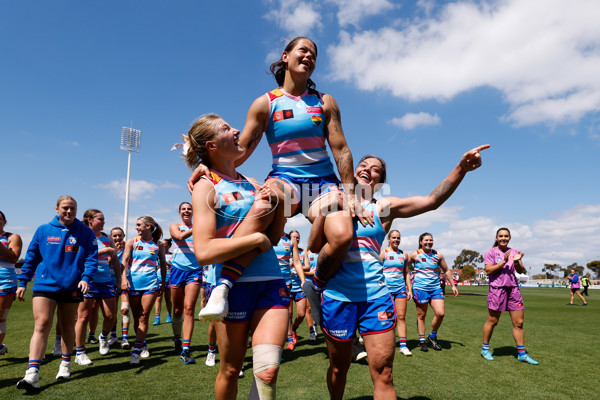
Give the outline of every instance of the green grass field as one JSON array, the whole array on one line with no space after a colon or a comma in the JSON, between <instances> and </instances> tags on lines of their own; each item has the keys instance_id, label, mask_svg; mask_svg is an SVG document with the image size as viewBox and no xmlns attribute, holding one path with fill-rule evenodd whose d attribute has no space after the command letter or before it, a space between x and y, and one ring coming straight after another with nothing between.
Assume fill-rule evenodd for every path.
<instances>
[{"instance_id":1,"label":"green grass field","mask_svg":"<svg viewBox=\"0 0 600 400\"><path fill-rule=\"evenodd\" d=\"M403 399L586 399L599 398L598 377L600 370L600 346L597 338L600 331L600 291L591 291L588 307L566 306L569 296L568 289L522 288L526 307L525 318L526 349L541 365L533 366L517 362L509 315L503 315L491 341L495 361L489 363L480 357L482 326L487 317L486 296L447 297L445 320L438 334L443 351L422 353L417 350L416 313L413 304L409 304L407 317L409 345L415 355L406 357L396 354L394 365L394 378L399 397ZM106 357L99 356L98 345L88 345L88 353L94 362L93 366L83 367L73 363L71 380L59 383L54 379L61 359L50 356L55 333L51 333L47 356L40 370L42 390L38 397L46 399L115 399L120 398L157 399L204 399L213 397L213 387L218 367L208 367L203 363L207 352L207 323L197 321L191 350L199 363L185 366L173 352L170 323L150 327L148 338L151 358L142 361L140 367L129 367L129 352L114 347ZM294 352L284 352L277 388L278 399L328 399L325 378L328 362L322 334L314 344L308 341L308 330L305 324L299 330L300 341ZM33 328L30 299L24 303L15 303L8 317L8 332L5 341L10 353L0 358L0 400L24 396L15 386L24 373L27 365L28 344ZM345 395L346 399L367 399L372 397L372 386L366 361L352 364ZM239 399L247 398L252 383L251 354L249 350L245 362L246 376L239 381ZM462 293L486 294L488 287L459 287Z\"/></svg>"}]
</instances>

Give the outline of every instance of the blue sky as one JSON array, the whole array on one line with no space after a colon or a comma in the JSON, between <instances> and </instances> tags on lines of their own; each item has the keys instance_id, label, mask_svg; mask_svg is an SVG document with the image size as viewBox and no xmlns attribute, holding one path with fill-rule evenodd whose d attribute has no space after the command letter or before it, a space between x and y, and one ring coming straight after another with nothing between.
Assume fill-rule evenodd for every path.
<instances>
[{"instance_id":1,"label":"blue sky","mask_svg":"<svg viewBox=\"0 0 600 400\"><path fill-rule=\"evenodd\" d=\"M177 205L190 197L184 186L189 173L178 153L168 151L199 115L214 111L241 130L250 102L277 85L267 72L289 39L301 34L311 37L320 47L314 78L318 89L334 96L341 108L343 128L355 160L370 152L387 160L389 192L399 197L428 194L451 170L465 151L485 142L493 147L483 153L484 167L470 174L452 197L440 210L394 224L403 234L401 248L414 251L419 233L433 232L436 246L451 263L462 248L487 252L499 226L508 226L514 235L511 244L525 252L527 269L537 274L544 263L583 264L600 259L600 111L600 25L596 22L600 7L595 0L455 1L324 0L320 1L276 0L203 2L109 1L99 3L22 1L0 3L0 138L3 169L1 210L7 215L7 230L22 234L27 245L37 226L52 219L56 197L68 193L78 200L80 217L87 208L101 208L107 219L106 229L123 224L127 152L118 149L122 125L142 130L142 152L133 155L130 221L141 215L152 215L165 227L178 220ZM263 142L239 171L262 180L272 164L267 145ZM305 243L309 222L299 216L287 224L300 230Z\"/></svg>"}]
</instances>

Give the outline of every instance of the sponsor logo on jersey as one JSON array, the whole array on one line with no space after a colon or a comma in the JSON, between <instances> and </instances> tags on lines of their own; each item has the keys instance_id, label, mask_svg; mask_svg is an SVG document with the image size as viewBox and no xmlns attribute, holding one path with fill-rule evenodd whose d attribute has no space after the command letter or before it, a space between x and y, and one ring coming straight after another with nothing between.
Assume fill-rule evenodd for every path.
<instances>
[{"instance_id":1,"label":"sponsor logo on jersey","mask_svg":"<svg viewBox=\"0 0 600 400\"><path fill-rule=\"evenodd\" d=\"M47 239L47 244L60 244L61 238L62 237L54 236L48 236Z\"/></svg>"},{"instance_id":2,"label":"sponsor logo on jersey","mask_svg":"<svg viewBox=\"0 0 600 400\"><path fill-rule=\"evenodd\" d=\"M287 119L295 118L294 117L293 109L288 109L286 110L274 111L273 116L274 122L278 122Z\"/></svg>"},{"instance_id":3,"label":"sponsor logo on jersey","mask_svg":"<svg viewBox=\"0 0 600 400\"><path fill-rule=\"evenodd\" d=\"M224 193L220 194L223 200L226 204L228 204L235 201L244 200L244 199L243 195L239 192L235 191L237 192Z\"/></svg>"},{"instance_id":4,"label":"sponsor logo on jersey","mask_svg":"<svg viewBox=\"0 0 600 400\"><path fill-rule=\"evenodd\" d=\"M323 108L321 107L306 107L306 112L309 113L315 113L322 114L323 112Z\"/></svg>"},{"instance_id":5,"label":"sponsor logo on jersey","mask_svg":"<svg viewBox=\"0 0 600 400\"><path fill-rule=\"evenodd\" d=\"M79 248L79 246L74 246L69 245L65 246L65 251L68 252L78 252Z\"/></svg>"}]
</instances>

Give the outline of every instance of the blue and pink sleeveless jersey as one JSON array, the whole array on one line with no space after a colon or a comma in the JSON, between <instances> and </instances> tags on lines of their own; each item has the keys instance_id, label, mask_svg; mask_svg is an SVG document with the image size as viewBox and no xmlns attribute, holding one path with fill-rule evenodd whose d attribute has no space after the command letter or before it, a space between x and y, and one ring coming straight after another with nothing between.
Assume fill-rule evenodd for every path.
<instances>
[{"instance_id":1,"label":"blue and pink sleeveless jersey","mask_svg":"<svg viewBox=\"0 0 600 400\"><path fill-rule=\"evenodd\" d=\"M278 260L279 265L281 274L285 280L286 284L290 285L292 277L291 274L291 265L290 261L292 256L292 244L289 238L283 236L280 240L277 245L273 247L275 253Z\"/></svg>"},{"instance_id":2,"label":"blue and pink sleeveless jersey","mask_svg":"<svg viewBox=\"0 0 600 400\"><path fill-rule=\"evenodd\" d=\"M17 287L17 278L14 264L10 263L7 259L0 255L0 289L8 289L12 288ZM8 248L9 246L9 234L4 231L0 237L0 244Z\"/></svg>"},{"instance_id":3,"label":"blue and pink sleeveless jersey","mask_svg":"<svg viewBox=\"0 0 600 400\"><path fill-rule=\"evenodd\" d=\"M111 266L109 262L109 256L107 253L98 256L98 268L96 273L92 281L94 282L107 284L111 285L115 285L117 281L115 271ZM102 234L100 236L96 236L96 239L99 251L103 249L111 246L110 239Z\"/></svg>"},{"instance_id":4,"label":"blue and pink sleeveless jersey","mask_svg":"<svg viewBox=\"0 0 600 400\"><path fill-rule=\"evenodd\" d=\"M379 256L382 244L386 234L377 213L377 205L373 203L363 203L363 207L374 216L374 225L363 226L353 219L354 237L350 248L339 271L328 282L324 292L325 296L344 302L351 302L373 300L389 293L383 273L383 265Z\"/></svg>"},{"instance_id":5,"label":"blue and pink sleeveless jersey","mask_svg":"<svg viewBox=\"0 0 600 400\"><path fill-rule=\"evenodd\" d=\"M512 257L518 253L518 250L509 248L510 254L509 261L503 266L501 270L489 276L489 287L518 287L518 283L516 277L514 263ZM505 253L496 247L494 247L484 254L484 264L496 265L503 261Z\"/></svg>"},{"instance_id":6,"label":"blue and pink sleeveless jersey","mask_svg":"<svg viewBox=\"0 0 600 400\"><path fill-rule=\"evenodd\" d=\"M159 246L152 241L145 241L138 237L134 241L132 252L132 257L131 266L128 273L128 277L130 284L130 289L135 291L142 290L149 290L158 287L159 283L156 271L158 263Z\"/></svg>"},{"instance_id":7,"label":"blue and pink sleeveless jersey","mask_svg":"<svg viewBox=\"0 0 600 400\"><path fill-rule=\"evenodd\" d=\"M405 288L406 286L404 277L405 259L404 254L401 249L399 252L395 252L389 247L384 250L383 273L385 277L386 284L391 292L396 292Z\"/></svg>"},{"instance_id":8,"label":"blue and pink sleeveless jersey","mask_svg":"<svg viewBox=\"0 0 600 400\"><path fill-rule=\"evenodd\" d=\"M314 272L316 269L317 265L318 253L314 253L308 250L306 252L306 257L308 257L309 264L310 268L310 272Z\"/></svg>"},{"instance_id":9,"label":"blue and pink sleeveless jersey","mask_svg":"<svg viewBox=\"0 0 600 400\"><path fill-rule=\"evenodd\" d=\"M434 250L429 254L425 253L422 249L417 250L417 255L414 267L414 271L415 273L413 287L415 289L427 291L433 291L440 288L439 271L439 257L436 251Z\"/></svg>"},{"instance_id":10,"label":"blue and pink sleeveless jersey","mask_svg":"<svg viewBox=\"0 0 600 400\"><path fill-rule=\"evenodd\" d=\"M323 106L322 94L315 90L309 88L302 96L293 96L285 92L281 87L266 94L270 103L270 117L266 131L266 135L273 157L273 172L278 172L294 178L309 178L329 176L335 173L327 150L325 134L325 117Z\"/></svg>"},{"instance_id":11,"label":"blue and pink sleeveless jersey","mask_svg":"<svg viewBox=\"0 0 600 400\"><path fill-rule=\"evenodd\" d=\"M213 184L217 198L217 204L215 209L216 217L216 238L228 238L232 236L236 229L248 213L254 201L255 194L255 189L251 182L240 175L240 179L235 179L219 173L215 171L211 171L211 178L203 177L208 180ZM281 279L281 275L279 270L276 256L272 248L266 252L259 255L246 267L242 275L236 280L240 282L264 281L269 280ZM211 267L215 269L215 275L220 276L223 264L216 264Z\"/></svg>"},{"instance_id":12,"label":"blue and pink sleeveless jersey","mask_svg":"<svg viewBox=\"0 0 600 400\"><path fill-rule=\"evenodd\" d=\"M183 240L173 240L172 255L172 259L171 263L173 267L177 268L184 271L194 271L202 269L195 256L193 248L193 236L190 236ZM183 223L178 224L178 229L183 232L193 229L187 226Z\"/></svg>"}]
</instances>

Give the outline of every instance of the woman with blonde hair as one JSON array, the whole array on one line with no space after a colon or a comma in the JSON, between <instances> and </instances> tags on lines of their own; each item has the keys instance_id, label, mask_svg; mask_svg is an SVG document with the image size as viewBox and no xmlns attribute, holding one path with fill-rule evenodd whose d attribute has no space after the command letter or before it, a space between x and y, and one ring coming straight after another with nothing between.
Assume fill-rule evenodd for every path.
<instances>
[{"instance_id":1,"label":"woman with blonde hair","mask_svg":"<svg viewBox=\"0 0 600 400\"><path fill-rule=\"evenodd\" d=\"M39 367L45 351L55 311L58 308L58 320L61 328L62 359L56 379L66 379L70 377L70 363L75 335L74 328L78 305L82 301L97 270L98 262L98 246L94 232L76 218L77 204L73 197L65 195L58 198L56 205L57 216L49 223L41 226L37 229L28 248L25 260L18 278L19 282L16 297L23 302L27 284L34 278L32 304L35 326L30 343L29 364L24 378L17 383L17 388L34 391L40 388L39 377Z\"/></svg>"}]
</instances>

